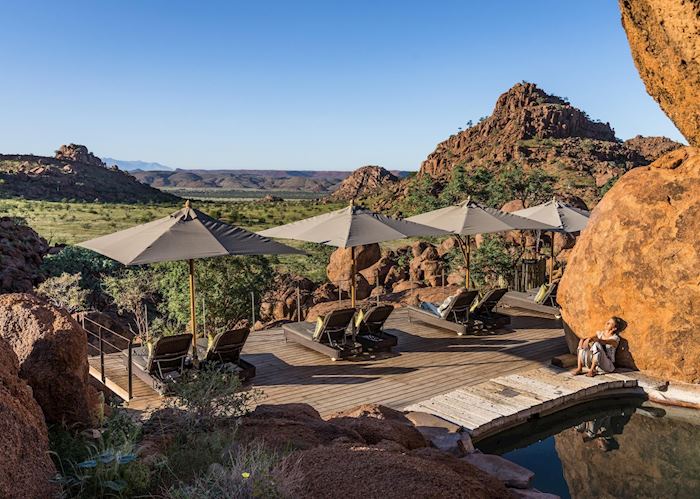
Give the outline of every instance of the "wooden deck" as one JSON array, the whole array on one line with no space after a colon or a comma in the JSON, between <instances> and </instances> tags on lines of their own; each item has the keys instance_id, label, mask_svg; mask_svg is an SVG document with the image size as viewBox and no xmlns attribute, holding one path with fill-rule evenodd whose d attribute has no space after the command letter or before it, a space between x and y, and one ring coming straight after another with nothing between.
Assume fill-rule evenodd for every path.
<instances>
[{"instance_id":1,"label":"wooden deck","mask_svg":"<svg viewBox=\"0 0 700 499\"><path fill-rule=\"evenodd\" d=\"M586 376L573 376L568 370L550 366L535 369L519 374L511 374L497 377L487 382L461 388L429 398L405 408L410 411L427 412L458 425L471 434L473 440L477 440L511 426L526 422L530 417L546 415L583 402L609 394L643 393L638 387L637 379L621 374L608 374L590 378Z\"/></svg>"},{"instance_id":2,"label":"wooden deck","mask_svg":"<svg viewBox=\"0 0 700 499\"><path fill-rule=\"evenodd\" d=\"M491 335L459 337L452 332L415 322L409 324L406 309L397 309L387 322L388 331L398 336L399 346L390 354L379 354L374 357L364 356L356 360L333 362L327 357L292 342L286 343L281 329L254 332L250 337L243 352L244 358L256 366L258 375L253 379L252 387L261 391L260 403L278 403L301 402L309 403L325 415L364 403L379 403L399 409L437 395L462 387L477 384L502 375L521 372L545 365L554 356L567 352L562 329L556 320L534 316L529 312L511 310L512 325ZM133 380L134 398L128 406L140 410L159 407L163 401L154 390L134 375ZM123 355L109 354L105 365L108 381L125 390L127 377ZM92 358L92 374L99 378L99 358Z\"/></svg>"}]
</instances>

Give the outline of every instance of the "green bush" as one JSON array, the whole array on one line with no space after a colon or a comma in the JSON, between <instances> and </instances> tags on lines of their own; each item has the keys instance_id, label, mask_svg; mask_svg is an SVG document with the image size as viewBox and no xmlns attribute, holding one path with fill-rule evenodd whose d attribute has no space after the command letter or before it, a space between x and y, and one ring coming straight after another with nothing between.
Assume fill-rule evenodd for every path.
<instances>
[{"instance_id":1,"label":"green bush","mask_svg":"<svg viewBox=\"0 0 700 499\"><path fill-rule=\"evenodd\" d=\"M472 255L470 269L470 277L478 286L495 287L502 285L502 280L509 281L513 278L517 258L509 250L502 236L496 235L485 235L482 243L479 247Z\"/></svg>"},{"instance_id":2,"label":"green bush","mask_svg":"<svg viewBox=\"0 0 700 499\"><path fill-rule=\"evenodd\" d=\"M168 386L173 396L169 400L174 408L181 408L185 410L185 419L190 427L200 429L211 428L219 418L236 418L247 413L251 403L257 396L257 392L250 390L243 390L241 382L236 371L236 366L229 364L207 364L197 369L193 369L185 373L182 377L170 382Z\"/></svg>"},{"instance_id":3,"label":"green bush","mask_svg":"<svg viewBox=\"0 0 700 499\"><path fill-rule=\"evenodd\" d=\"M37 293L45 298L55 306L66 309L71 313L86 309L89 291L80 286L81 274L72 274L64 273L59 276L48 278L37 287Z\"/></svg>"},{"instance_id":4,"label":"green bush","mask_svg":"<svg viewBox=\"0 0 700 499\"><path fill-rule=\"evenodd\" d=\"M153 271L147 267L126 269L117 275L108 276L104 278L104 286L106 291L112 298L120 314L126 312L133 316L137 328L136 332L145 343L148 339L147 311L143 308L147 301L152 301L156 290Z\"/></svg>"}]
</instances>

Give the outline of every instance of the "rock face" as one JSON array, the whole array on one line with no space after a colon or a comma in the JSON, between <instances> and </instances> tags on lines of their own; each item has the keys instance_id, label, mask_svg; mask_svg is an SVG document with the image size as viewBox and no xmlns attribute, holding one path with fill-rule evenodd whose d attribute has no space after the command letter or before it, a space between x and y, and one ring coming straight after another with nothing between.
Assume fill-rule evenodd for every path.
<instances>
[{"instance_id":1,"label":"rock face","mask_svg":"<svg viewBox=\"0 0 700 499\"><path fill-rule=\"evenodd\" d=\"M0 293L17 292L30 292L42 279L40 268L43 258L48 252L48 243L29 227L8 217L0 217Z\"/></svg>"},{"instance_id":2,"label":"rock face","mask_svg":"<svg viewBox=\"0 0 700 499\"><path fill-rule=\"evenodd\" d=\"M8 342L19 359L20 375L31 387L35 398L41 408L48 423L59 423L87 425L92 422L98 402L96 391L88 383L87 346L86 334L69 314L52 306L33 295L25 294L0 294L0 336Z\"/></svg>"},{"instance_id":3,"label":"rock face","mask_svg":"<svg viewBox=\"0 0 700 499\"><path fill-rule=\"evenodd\" d=\"M634 61L649 94L655 98L661 107L687 139L691 145L700 146L700 42L700 3L696 0L645 0L641 1L619 0L623 26L626 32Z\"/></svg>"},{"instance_id":4,"label":"rock face","mask_svg":"<svg viewBox=\"0 0 700 499\"><path fill-rule=\"evenodd\" d=\"M340 184L330 197L334 200L341 201L347 201L357 198L372 195L388 185L396 184L399 180L395 175L382 167L369 165L361 167L356 170Z\"/></svg>"},{"instance_id":5,"label":"rock face","mask_svg":"<svg viewBox=\"0 0 700 499\"><path fill-rule=\"evenodd\" d=\"M0 460L0 497L11 499L49 497L55 491L49 482L56 471L49 454L48 432L41 409L32 396L32 390L19 376L19 366L17 358L9 344L0 337L0 446L3 450L3 456Z\"/></svg>"},{"instance_id":6,"label":"rock face","mask_svg":"<svg viewBox=\"0 0 700 499\"><path fill-rule=\"evenodd\" d=\"M104 167L105 165L103 161L88 150L86 146L71 143L67 145L61 145L55 153L55 158L61 160L67 160L91 165Z\"/></svg>"},{"instance_id":7,"label":"rock face","mask_svg":"<svg viewBox=\"0 0 700 499\"><path fill-rule=\"evenodd\" d=\"M700 219L700 149L684 148L668 154L647 167L638 168L626 174L606 195L593 212L588 227L583 232L571 253L557 296L565 323L579 337L594 334L610 316L619 316L629 324L621 336L628 343L618 356L620 365L644 369L656 376L694 383L700 382L700 286L698 279Z\"/></svg>"}]
</instances>

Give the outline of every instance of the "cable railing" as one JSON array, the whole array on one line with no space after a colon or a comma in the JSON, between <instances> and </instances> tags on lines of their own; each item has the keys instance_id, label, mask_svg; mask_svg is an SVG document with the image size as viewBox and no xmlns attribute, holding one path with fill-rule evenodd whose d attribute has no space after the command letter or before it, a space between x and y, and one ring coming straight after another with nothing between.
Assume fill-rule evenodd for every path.
<instances>
[{"instance_id":1,"label":"cable railing","mask_svg":"<svg viewBox=\"0 0 700 499\"><path fill-rule=\"evenodd\" d=\"M100 379L103 384L106 384L105 355L106 346L111 347L110 354L117 354L125 357L127 364L127 385L128 401L133 398L133 385L132 381L133 369L132 358L133 338L129 338L112 330L88 317L86 312L76 314L75 317L89 336L97 340L97 346L88 341L88 348L94 349L99 356L100 362ZM110 337L116 337L126 342L126 349L115 344L105 338L106 334L113 335Z\"/></svg>"}]
</instances>

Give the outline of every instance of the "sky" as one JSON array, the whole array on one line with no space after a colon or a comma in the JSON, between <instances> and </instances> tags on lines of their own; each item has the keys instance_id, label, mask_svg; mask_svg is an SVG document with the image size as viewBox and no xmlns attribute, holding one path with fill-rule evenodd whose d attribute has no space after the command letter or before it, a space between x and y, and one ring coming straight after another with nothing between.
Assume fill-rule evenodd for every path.
<instances>
[{"instance_id":1,"label":"sky","mask_svg":"<svg viewBox=\"0 0 700 499\"><path fill-rule=\"evenodd\" d=\"M391 169L415 170L436 145L470 121L491 113L497 97L522 79L536 83L546 91L564 97L596 119L611 123L622 140L637 135L663 135L682 141L681 135L645 90L632 61L615 0L577 2L556 0L426 1L183 1L172 0L68 1L0 0L0 152L52 155L61 143L81 143L97 154L124 160L154 161L178 168L218 168L351 170L370 163Z\"/></svg>"}]
</instances>

